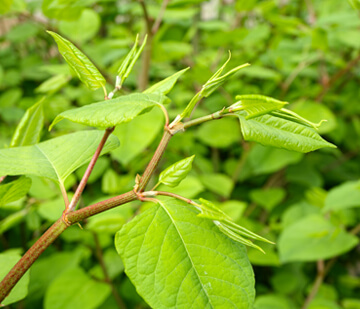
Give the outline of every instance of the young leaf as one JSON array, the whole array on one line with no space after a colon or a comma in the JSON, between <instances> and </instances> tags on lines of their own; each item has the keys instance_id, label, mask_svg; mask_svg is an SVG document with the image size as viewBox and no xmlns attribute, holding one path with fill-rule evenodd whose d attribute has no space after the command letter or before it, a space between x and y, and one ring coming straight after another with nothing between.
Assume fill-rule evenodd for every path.
<instances>
[{"instance_id":1,"label":"young leaf","mask_svg":"<svg viewBox=\"0 0 360 309\"><path fill-rule=\"evenodd\" d=\"M309 152L320 148L327 147L336 148L336 146L324 140L315 130L298 123L271 115L270 114L257 117L252 119L246 120L244 111L234 112L238 116L243 136L245 140L258 142L266 146L272 146L300 152Z\"/></svg>"},{"instance_id":2,"label":"young leaf","mask_svg":"<svg viewBox=\"0 0 360 309\"><path fill-rule=\"evenodd\" d=\"M136 217L128 223L116 234L115 245L125 265L125 272L137 288L138 292L152 308L180 308L189 303L192 308L230 308L237 307L240 303L242 308L252 308L255 294L253 272L247 257L245 248L240 244L234 242L218 231L217 227L209 221L196 216L195 210L186 203L172 199L167 199L150 208Z\"/></svg>"},{"instance_id":3,"label":"young leaf","mask_svg":"<svg viewBox=\"0 0 360 309\"><path fill-rule=\"evenodd\" d=\"M253 247L263 252L264 252L260 247L254 244L251 240L247 239L248 238L265 242L273 244L270 241L234 223L229 216L219 209L212 203L204 199L200 198L199 200L202 204L195 206L200 212L199 217L206 218L212 220L217 227L226 235L232 239L238 242L248 246Z\"/></svg>"},{"instance_id":4,"label":"young leaf","mask_svg":"<svg viewBox=\"0 0 360 309\"><path fill-rule=\"evenodd\" d=\"M140 114L154 106L161 104L166 97L159 94L146 94L137 93L118 97L114 99L91 104L75 109L66 111L58 115L50 126L49 130L57 123L63 119L67 119L80 124L103 128L115 126L121 123L128 122Z\"/></svg>"},{"instance_id":5,"label":"young leaf","mask_svg":"<svg viewBox=\"0 0 360 309\"><path fill-rule=\"evenodd\" d=\"M116 85L121 87L121 86L132 70L135 64L142 52L146 44L147 40L147 34L145 37L142 44L139 49L138 51L137 48L139 37L139 35L137 35L136 38L133 48L130 51L125 58L118 70L118 79Z\"/></svg>"},{"instance_id":6,"label":"young leaf","mask_svg":"<svg viewBox=\"0 0 360 309\"><path fill-rule=\"evenodd\" d=\"M62 55L71 68L75 71L81 81L91 90L95 90L101 87L105 87L106 82L104 78L92 62L74 45L69 41L65 39L58 34L51 31L47 31L54 39L58 46L59 51Z\"/></svg>"},{"instance_id":7,"label":"young leaf","mask_svg":"<svg viewBox=\"0 0 360 309\"><path fill-rule=\"evenodd\" d=\"M284 107L288 103L277 100L270 97L265 96L261 95L240 95L236 96L236 100L241 100L237 102L230 107L229 110L236 111L245 110L247 113L246 119L250 119L259 116L270 113L271 111L278 110Z\"/></svg>"},{"instance_id":8,"label":"young leaf","mask_svg":"<svg viewBox=\"0 0 360 309\"><path fill-rule=\"evenodd\" d=\"M247 63L234 68L227 73L220 77L220 75L227 64L230 61L231 55L229 52L229 57L222 67L204 84L200 92L199 92L194 96L180 116L180 120L186 117L190 116L192 111L201 98L207 97L215 91L219 87L228 79L241 69L250 65Z\"/></svg>"},{"instance_id":9,"label":"young leaf","mask_svg":"<svg viewBox=\"0 0 360 309\"><path fill-rule=\"evenodd\" d=\"M0 175L18 175L29 174L46 177L62 183L72 172L82 165L89 161L92 157L103 135L102 131L82 131L58 137L32 146L28 146L4 149L0 149ZM110 136L101 153L104 154L118 147L119 143L117 137Z\"/></svg>"},{"instance_id":10,"label":"young leaf","mask_svg":"<svg viewBox=\"0 0 360 309\"><path fill-rule=\"evenodd\" d=\"M360 181L349 181L331 189L327 195L325 201L325 207L323 208L323 212L333 211L337 211L349 208L356 207L360 207Z\"/></svg>"},{"instance_id":11,"label":"young leaf","mask_svg":"<svg viewBox=\"0 0 360 309\"><path fill-rule=\"evenodd\" d=\"M171 187L176 187L187 175L191 170L192 166L193 158L194 160L195 155L192 156L181 160L170 166L160 173L159 180L159 182Z\"/></svg>"},{"instance_id":12,"label":"young leaf","mask_svg":"<svg viewBox=\"0 0 360 309\"><path fill-rule=\"evenodd\" d=\"M45 97L33 105L29 108L28 108L17 127L13 135L10 145L10 147L14 147L25 146L35 144L40 140L40 134L43 127L44 119L43 103L45 99Z\"/></svg>"},{"instance_id":13,"label":"young leaf","mask_svg":"<svg viewBox=\"0 0 360 309\"><path fill-rule=\"evenodd\" d=\"M4 205L17 200L26 195L29 190L30 190L31 184L31 179L24 176L20 178L7 184L4 184L0 185L0 208L3 204Z\"/></svg>"},{"instance_id":14,"label":"young leaf","mask_svg":"<svg viewBox=\"0 0 360 309\"><path fill-rule=\"evenodd\" d=\"M40 93L48 93L52 94L59 90L66 85L71 78L71 76L64 74L58 74L48 79L38 86L35 90L35 92Z\"/></svg>"},{"instance_id":15,"label":"young leaf","mask_svg":"<svg viewBox=\"0 0 360 309\"><path fill-rule=\"evenodd\" d=\"M174 86L180 76L188 70L190 68L186 68L186 69L181 70L161 81L155 84L144 91L143 93L159 93L165 95L169 93Z\"/></svg>"}]
</instances>

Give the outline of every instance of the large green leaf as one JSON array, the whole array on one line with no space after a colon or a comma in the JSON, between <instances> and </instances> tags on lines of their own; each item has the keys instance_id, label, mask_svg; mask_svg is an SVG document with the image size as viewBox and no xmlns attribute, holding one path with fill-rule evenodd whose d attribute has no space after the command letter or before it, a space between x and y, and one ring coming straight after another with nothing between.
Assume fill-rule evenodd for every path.
<instances>
[{"instance_id":1,"label":"large green leaf","mask_svg":"<svg viewBox=\"0 0 360 309\"><path fill-rule=\"evenodd\" d=\"M102 282L98 282L94 280L89 276L79 267L74 267L64 272L52 282L46 292L44 302L44 309L71 309L80 308L95 309L104 302L111 292L111 287L107 284Z\"/></svg>"},{"instance_id":2,"label":"large green leaf","mask_svg":"<svg viewBox=\"0 0 360 309\"><path fill-rule=\"evenodd\" d=\"M198 217L195 209L183 202L172 199L168 199L153 206L125 225L116 235L116 247L123 260L127 274L136 287L139 293L152 308L252 308L255 293L253 272L248 260L244 246L233 241L221 233L212 222Z\"/></svg>"},{"instance_id":3,"label":"large green leaf","mask_svg":"<svg viewBox=\"0 0 360 309\"><path fill-rule=\"evenodd\" d=\"M8 305L12 303L16 302L26 297L28 291L29 275L28 271L20 280L7 297L1 303L4 305ZM10 253L4 253L0 254L0 279L1 281L18 261L21 257L17 254L9 252Z\"/></svg>"},{"instance_id":4,"label":"large green leaf","mask_svg":"<svg viewBox=\"0 0 360 309\"><path fill-rule=\"evenodd\" d=\"M331 258L344 253L350 250L357 245L359 241L357 237L346 232L339 227L334 226L332 223L326 220L321 215L313 214L315 215L310 215L285 228L280 237L278 243L281 262L308 261L314 261Z\"/></svg>"},{"instance_id":5,"label":"large green leaf","mask_svg":"<svg viewBox=\"0 0 360 309\"><path fill-rule=\"evenodd\" d=\"M42 11L47 17L52 18L63 20L69 20L76 19L81 13L84 7L84 5L83 1L56 0L44 0L42 4Z\"/></svg>"},{"instance_id":6,"label":"large green leaf","mask_svg":"<svg viewBox=\"0 0 360 309\"><path fill-rule=\"evenodd\" d=\"M143 93L160 93L164 95L168 94L174 86L180 76L188 70L190 68L186 68L186 69L181 70L161 81L153 85L144 91Z\"/></svg>"},{"instance_id":7,"label":"large green leaf","mask_svg":"<svg viewBox=\"0 0 360 309\"><path fill-rule=\"evenodd\" d=\"M325 202L325 206L322 211L326 212L332 210L339 210L354 207L360 207L360 181L350 181L342 184L330 190L326 197Z\"/></svg>"},{"instance_id":8,"label":"large green leaf","mask_svg":"<svg viewBox=\"0 0 360 309\"><path fill-rule=\"evenodd\" d=\"M25 113L17 127L13 135L10 145L10 147L14 147L25 146L35 144L39 142L40 138L40 134L43 127L44 119L43 103L45 98L42 99L30 107Z\"/></svg>"},{"instance_id":9,"label":"large green leaf","mask_svg":"<svg viewBox=\"0 0 360 309\"><path fill-rule=\"evenodd\" d=\"M246 120L244 111L234 113L239 117L242 133L245 140L258 142L266 146L272 146L300 152L309 152L321 148L326 147L337 148L334 145L326 141L313 129L292 121L271 115L264 115L252 119Z\"/></svg>"},{"instance_id":10,"label":"large green leaf","mask_svg":"<svg viewBox=\"0 0 360 309\"><path fill-rule=\"evenodd\" d=\"M170 166L160 173L159 180L159 182L171 187L176 187L187 175L191 170L193 160L195 156L194 154L193 156L186 158L175 163Z\"/></svg>"},{"instance_id":11,"label":"large green leaf","mask_svg":"<svg viewBox=\"0 0 360 309\"><path fill-rule=\"evenodd\" d=\"M0 206L4 205L11 202L15 201L26 195L29 190L31 186L31 179L27 177L22 177L8 184L4 184L0 185Z\"/></svg>"},{"instance_id":12,"label":"large green leaf","mask_svg":"<svg viewBox=\"0 0 360 309\"><path fill-rule=\"evenodd\" d=\"M54 38L58 46L59 51L62 55L71 68L75 71L81 81L90 89L95 90L101 87L105 87L106 81L102 75L91 61L73 44L69 41L65 39L58 34L50 31L46 31Z\"/></svg>"},{"instance_id":13,"label":"large green leaf","mask_svg":"<svg viewBox=\"0 0 360 309\"><path fill-rule=\"evenodd\" d=\"M39 176L43 176L63 183L66 178L76 169L90 160L94 153L103 135L102 131L82 131L58 137L35 145L4 149L0 149L0 175L14 175L31 174ZM118 147L119 143L116 137L110 136L103 149L102 154L106 153Z\"/></svg>"},{"instance_id":14,"label":"large green leaf","mask_svg":"<svg viewBox=\"0 0 360 309\"><path fill-rule=\"evenodd\" d=\"M114 99L91 104L76 109L65 111L56 117L50 127L50 129L57 123L63 119L67 119L77 123L97 127L101 127L103 128L115 126L121 123L128 122L146 110L148 110L154 106L158 105L166 98L159 94L146 94L136 93L119 97Z\"/></svg>"}]
</instances>

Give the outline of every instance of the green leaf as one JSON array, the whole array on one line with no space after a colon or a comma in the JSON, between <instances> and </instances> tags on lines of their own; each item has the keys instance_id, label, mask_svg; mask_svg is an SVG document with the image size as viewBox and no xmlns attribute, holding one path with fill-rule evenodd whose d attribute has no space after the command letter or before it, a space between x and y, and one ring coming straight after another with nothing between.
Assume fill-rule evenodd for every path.
<instances>
[{"instance_id":1,"label":"green leaf","mask_svg":"<svg viewBox=\"0 0 360 309\"><path fill-rule=\"evenodd\" d=\"M113 133L114 135L118 137L121 142L120 146L111 153L112 157L124 165L128 164L136 157L143 153L143 152L154 140L160 131L164 127L163 112L159 109L152 109L149 113L138 116L130 122L117 125Z\"/></svg>"},{"instance_id":2,"label":"green leaf","mask_svg":"<svg viewBox=\"0 0 360 309\"><path fill-rule=\"evenodd\" d=\"M222 119L215 121L210 121L202 124L196 132L196 136L200 141L206 145L213 147L220 148L226 148L239 141L241 137L239 128L238 123L229 117L229 118Z\"/></svg>"},{"instance_id":3,"label":"green leaf","mask_svg":"<svg viewBox=\"0 0 360 309\"><path fill-rule=\"evenodd\" d=\"M360 0L348 0L348 1L353 8L357 10L360 10Z\"/></svg>"},{"instance_id":4,"label":"green leaf","mask_svg":"<svg viewBox=\"0 0 360 309\"><path fill-rule=\"evenodd\" d=\"M48 288L45 295L44 304L44 309L66 309L81 308L94 309L101 305L111 293L111 289L108 284L96 281L92 279L79 267L75 267L64 272L53 281Z\"/></svg>"},{"instance_id":5,"label":"green leaf","mask_svg":"<svg viewBox=\"0 0 360 309\"><path fill-rule=\"evenodd\" d=\"M257 249L264 253L264 252L260 247L256 245L250 240L248 238L265 242L272 244L272 242L254 233L243 227L238 225L232 221L230 217L212 203L204 199L200 198L199 201L202 203L195 206L200 212L199 217L206 218L212 220L214 224L218 227L220 231L235 241L240 243Z\"/></svg>"},{"instance_id":6,"label":"green leaf","mask_svg":"<svg viewBox=\"0 0 360 309\"><path fill-rule=\"evenodd\" d=\"M309 152L320 148L327 147L336 148L336 146L326 141L314 130L301 124L272 115L264 115L246 121L246 119L243 111L234 113L239 117L241 129L244 139L248 141L255 141L267 146L277 147L300 152Z\"/></svg>"},{"instance_id":7,"label":"green leaf","mask_svg":"<svg viewBox=\"0 0 360 309\"><path fill-rule=\"evenodd\" d=\"M280 237L278 242L278 246L281 262L308 261L315 261L323 259L328 259L342 254L354 248L359 242L358 238L346 232L339 227L337 227L319 215L313 214L315 215L310 215L285 228Z\"/></svg>"},{"instance_id":8,"label":"green leaf","mask_svg":"<svg viewBox=\"0 0 360 309\"><path fill-rule=\"evenodd\" d=\"M196 155L193 155L177 162L170 166L160 173L159 180L159 182L171 187L176 187L187 175L191 170L192 168L192 163L195 156Z\"/></svg>"},{"instance_id":9,"label":"green leaf","mask_svg":"<svg viewBox=\"0 0 360 309\"><path fill-rule=\"evenodd\" d=\"M212 223L196 216L196 210L182 201L168 199L155 205L139 215L127 224L116 234L115 245L124 263L126 273L136 287L138 292L152 308L177 308L190 306L194 308L241 308L252 308L255 294L253 273L243 246L222 235Z\"/></svg>"},{"instance_id":10,"label":"green leaf","mask_svg":"<svg viewBox=\"0 0 360 309\"><path fill-rule=\"evenodd\" d=\"M323 208L323 212L334 211L338 211L344 209L355 207L360 207L360 181L350 181L342 184L330 190L326 197L325 202L325 207Z\"/></svg>"},{"instance_id":11,"label":"green leaf","mask_svg":"<svg viewBox=\"0 0 360 309\"><path fill-rule=\"evenodd\" d=\"M25 298L28 293L29 273L28 271L20 280L16 285L11 291L9 295L1 303L6 306L13 303ZM5 253L0 253L0 279L1 281L18 261L22 257L14 253Z\"/></svg>"},{"instance_id":12,"label":"green leaf","mask_svg":"<svg viewBox=\"0 0 360 309\"><path fill-rule=\"evenodd\" d=\"M103 135L102 131L82 131L62 136L31 146L20 147L5 149L0 149L0 175L18 175L29 174L46 177L62 183L76 169L87 162L91 159ZM101 153L104 154L118 147L119 143L116 137L110 136Z\"/></svg>"},{"instance_id":13,"label":"green leaf","mask_svg":"<svg viewBox=\"0 0 360 309\"><path fill-rule=\"evenodd\" d=\"M200 92L197 93L191 100L185 109L180 116L180 120L190 116L197 103L199 102L201 98L210 96L213 92L232 76L236 73L241 69L250 65L247 63L234 68L222 76L220 75L230 60L231 55L229 51L229 57L225 63L218 70L203 86Z\"/></svg>"},{"instance_id":14,"label":"green leaf","mask_svg":"<svg viewBox=\"0 0 360 309\"><path fill-rule=\"evenodd\" d=\"M118 80L116 81L116 85L117 87L122 85L125 80L129 75L142 52L146 44L147 40L147 34L145 37L142 44L138 50L137 49L137 48L139 37L137 34L135 42L132 49L130 51L125 58L118 70Z\"/></svg>"},{"instance_id":15,"label":"green leaf","mask_svg":"<svg viewBox=\"0 0 360 309\"><path fill-rule=\"evenodd\" d=\"M4 205L17 200L27 194L30 189L31 185L31 179L23 176L16 180L6 184L1 184L0 187L0 206Z\"/></svg>"},{"instance_id":16,"label":"green leaf","mask_svg":"<svg viewBox=\"0 0 360 309\"><path fill-rule=\"evenodd\" d=\"M203 191L204 191L204 187L197 177L190 175L189 175L176 187L169 187L164 185L160 185L158 189L159 190L161 191L165 191L177 194L182 196L186 196L188 198L193 198Z\"/></svg>"},{"instance_id":17,"label":"green leaf","mask_svg":"<svg viewBox=\"0 0 360 309\"><path fill-rule=\"evenodd\" d=\"M216 173L205 173L207 174L200 175L199 178L202 183L207 189L220 195L220 196L227 197L227 198L230 196L234 186L234 182L232 181L230 177L224 174Z\"/></svg>"},{"instance_id":18,"label":"green leaf","mask_svg":"<svg viewBox=\"0 0 360 309\"><path fill-rule=\"evenodd\" d=\"M190 68L186 68L186 69L181 70L161 81L155 84L144 91L143 93L159 93L165 95L169 93L174 86L180 76L188 70Z\"/></svg>"},{"instance_id":19,"label":"green leaf","mask_svg":"<svg viewBox=\"0 0 360 309\"><path fill-rule=\"evenodd\" d=\"M95 37L99 30L101 23L100 17L98 13L91 9L83 9L78 19L73 21L61 21L59 24L59 28L60 32L73 41L79 43L83 43Z\"/></svg>"},{"instance_id":20,"label":"green leaf","mask_svg":"<svg viewBox=\"0 0 360 309\"><path fill-rule=\"evenodd\" d=\"M281 188L268 188L266 189L260 189L252 190L250 193L250 197L252 201L260 205L269 211L270 211L283 200L286 194L285 190Z\"/></svg>"},{"instance_id":21,"label":"green leaf","mask_svg":"<svg viewBox=\"0 0 360 309\"><path fill-rule=\"evenodd\" d=\"M266 114L272 111L281 109L288 103L277 100L270 97L265 96L261 95L238 95L235 100L241 100L231 106L229 110L245 110L247 114L246 119L249 119Z\"/></svg>"},{"instance_id":22,"label":"green leaf","mask_svg":"<svg viewBox=\"0 0 360 309\"><path fill-rule=\"evenodd\" d=\"M38 86L35 90L35 92L40 93L48 93L52 94L56 92L65 86L71 78L71 76L64 74L58 74L48 79Z\"/></svg>"},{"instance_id":23,"label":"green leaf","mask_svg":"<svg viewBox=\"0 0 360 309\"><path fill-rule=\"evenodd\" d=\"M42 11L46 16L50 18L54 18L60 20L71 20L75 19L79 17L87 2L92 2L90 1L79 1L59 0L44 0L42 4Z\"/></svg>"},{"instance_id":24,"label":"green leaf","mask_svg":"<svg viewBox=\"0 0 360 309\"><path fill-rule=\"evenodd\" d=\"M0 14L4 14L10 11L11 8L14 0L3 0L0 6Z\"/></svg>"},{"instance_id":25,"label":"green leaf","mask_svg":"<svg viewBox=\"0 0 360 309\"><path fill-rule=\"evenodd\" d=\"M49 130L56 124L63 119L67 119L74 122L95 127L106 128L115 126L121 123L128 122L142 113L149 110L154 106L161 104L165 97L159 94L146 94L137 93L123 96L113 99L91 104L75 109L66 111L58 115L50 126Z\"/></svg>"},{"instance_id":26,"label":"green leaf","mask_svg":"<svg viewBox=\"0 0 360 309\"><path fill-rule=\"evenodd\" d=\"M44 119L43 103L46 98L42 98L42 99L33 105L29 108L27 110L17 126L12 138L10 145L10 147L15 147L31 145L35 144L39 142L40 138L41 131L43 127Z\"/></svg>"},{"instance_id":27,"label":"green leaf","mask_svg":"<svg viewBox=\"0 0 360 309\"><path fill-rule=\"evenodd\" d=\"M95 90L101 87L105 87L106 82L105 79L91 61L76 47L69 41L60 36L60 35L50 31L46 31L54 38L58 46L59 51L62 55L71 68L75 71L81 81L91 90Z\"/></svg>"}]
</instances>

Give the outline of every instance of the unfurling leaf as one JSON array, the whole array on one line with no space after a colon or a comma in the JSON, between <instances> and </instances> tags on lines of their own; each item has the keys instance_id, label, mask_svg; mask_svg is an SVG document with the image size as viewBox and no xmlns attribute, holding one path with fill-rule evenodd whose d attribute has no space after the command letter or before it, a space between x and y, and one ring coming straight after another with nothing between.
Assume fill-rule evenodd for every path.
<instances>
[{"instance_id":1,"label":"unfurling leaf","mask_svg":"<svg viewBox=\"0 0 360 309\"><path fill-rule=\"evenodd\" d=\"M176 187L187 175L190 171L192 167L192 163L195 156L195 155L192 156L181 160L170 166L160 173L159 180L159 182L171 187Z\"/></svg>"},{"instance_id":2,"label":"unfurling leaf","mask_svg":"<svg viewBox=\"0 0 360 309\"><path fill-rule=\"evenodd\" d=\"M250 231L245 228L240 226L233 222L231 218L218 208L212 203L204 199L200 198L199 201L202 203L195 206L200 212L199 217L206 218L212 220L215 225L226 235L232 239L238 242L248 246L253 247L263 252L264 252L260 247L256 245L250 240L248 238L265 242L273 244L270 241Z\"/></svg>"},{"instance_id":3,"label":"unfurling leaf","mask_svg":"<svg viewBox=\"0 0 360 309\"><path fill-rule=\"evenodd\" d=\"M222 67L204 84L200 92L195 95L184 110L179 117L179 121L184 118L189 117L191 113L196 105L203 97L207 97L211 94L227 80L237 72L241 69L251 65L247 63L234 68L227 73L220 77L220 75L230 60L231 55L229 51L229 57Z\"/></svg>"},{"instance_id":4,"label":"unfurling leaf","mask_svg":"<svg viewBox=\"0 0 360 309\"><path fill-rule=\"evenodd\" d=\"M154 106L161 104L166 98L165 96L158 94L148 94L137 93L118 97L114 99L91 104L78 108L66 111L58 115L50 126L49 130L57 123L63 119L67 119L74 122L86 125L103 128L111 127L131 120L137 116L151 109Z\"/></svg>"},{"instance_id":5,"label":"unfurling leaf","mask_svg":"<svg viewBox=\"0 0 360 309\"><path fill-rule=\"evenodd\" d=\"M270 113L271 111L278 110L284 107L288 103L277 100L270 97L265 96L261 95L240 95L236 96L236 100L240 100L232 105L229 109L229 111L238 111L245 110L247 113L246 119L250 119L259 116Z\"/></svg>"},{"instance_id":6,"label":"unfurling leaf","mask_svg":"<svg viewBox=\"0 0 360 309\"><path fill-rule=\"evenodd\" d=\"M73 44L69 41L65 39L58 34L50 31L46 31L54 38L58 46L59 51L69 65L76 73L81 81L91 90L95 90L101 87L105 87L106 82L105 79L92 62Z\"/></svg>"},{"instance_id":7,"label":"unfurling leaf","mask_svg":"<svg viewBox=\"0 0 360 309\"><path fill-rule=\"evenodd\" d=\"M130 51L125 58L118 70L118 78L116 84L117 87L121 87L126 78L128 77L133 68L135 64L142 52L146 44L147 40L147 34L145 37L142 44L138 50L137 49L137 48L139 37L137 34L136 39L133 47Z\"/></svg>"},{"instance_id":8,"label":"unfurling leaf","mask_svg":"<svg viewBox=\"0 0 360 309\"><path fill-rule=\"evenodd\" d=\"M326 147L336 148L336 146L323 139L315 130L296 121L292 121L292 118L286 119L284 117L280 117L274 112L270 114L260 116L250 119L246 119L246 112L242 111L239 111L234 113L239 119L242 133L245 140L258 142L266 146L272 146L305 153L321 148Z\"/></svg>"}]
</instances>

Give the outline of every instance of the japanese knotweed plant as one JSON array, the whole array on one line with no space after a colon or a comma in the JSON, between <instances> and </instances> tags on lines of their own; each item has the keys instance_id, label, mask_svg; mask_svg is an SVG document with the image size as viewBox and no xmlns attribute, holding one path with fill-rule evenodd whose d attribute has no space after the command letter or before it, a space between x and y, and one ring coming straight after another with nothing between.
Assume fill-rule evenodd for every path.
<instances>
[{"instance_id":1,"label":"japanese knotweed plant","mask_svg":"<svg viewBox=\"0 0 360 309\"><path fill-rule=\"evenodd\" d=\"M153 203L144 211L139 213L116 233L115 246L125 266L125 271L141 296L152 308L252 308L255 296L254 275L246 253L246 245L262 250L254 241L270 241L236 224L210 201L204 199L194 200L168 192L155 190L160 183L175 187L184 179L191 169L194 155L173 164L160 173L156 186L149 189L147 186L163 155L172 136L208 121L228 117L238 117L244 140L301 152L308 152L324 147L336 147L323 139L316 130L320 124L314 124L285 108L288 103L260 95L239 95L233 104L209 115L195 119L189 119L199 100L207 97L237 72L249 64L241 65L223 74L227 61L202 87L191 100L182 113L170 122L166 105L169 100L166 96L180 77L187 69L180 71L140 93L116 96L146 44L146 38L138 48L138 39L119 68L114 90L107 95L105 86L106 80L90 60L70 42L54 32L48 32L56 41L60 52L71 68L90 90L104 88L105 100L62 112L52 122L50 129L63 119L97 128L63 135L43 142L38 141L44 118L42 100L29 108L15 131L9 148L0 150L0 175L13 175L33 175L45 177L57 182L63 196L65 208L62 216L45 232L11 269L15 262L11 259L2 263L0 275L5 276L0 285L0 301L5 305L16 301L26 296L26 287L19 285L12 291L16 284L45 249L68 227L94 215L135 200ZM147 112L153 108L160 108L164 114L165 122L162 139L142 175L134 175L134 190L83 208L75 210L90 175L99 156L119 147L119 141L111 134L116 126ZM26 195L31 185L30 178L24 176L0 186L0 205L8 203ZM64 184L65 179L79 167L91 161L71 200L69 200Z\"/></svg>"}]
</instances>

